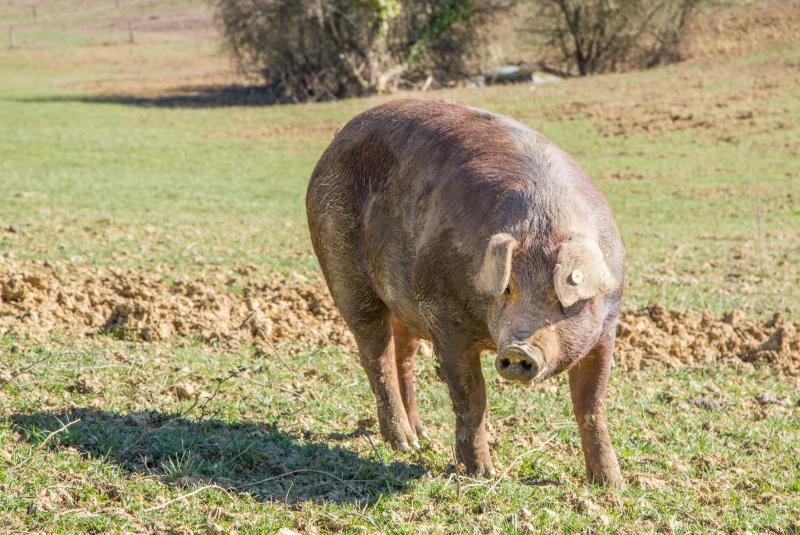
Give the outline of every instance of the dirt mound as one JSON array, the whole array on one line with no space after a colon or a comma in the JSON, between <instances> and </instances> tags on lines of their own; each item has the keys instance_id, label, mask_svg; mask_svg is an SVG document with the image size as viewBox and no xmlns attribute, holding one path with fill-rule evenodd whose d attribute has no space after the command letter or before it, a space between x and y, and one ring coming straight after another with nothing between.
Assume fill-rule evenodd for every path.
<instances>
[{"instance_id":1,"label":"dirt mound","mask_svg":"<svg viewBox=\"0 0 800 535\"><path fill-rule=\"evenodd\" d=\"M668 310L656 303L651 303L638 310L624 312L620 318L615 356L616 364L625 369L642 369L656 365L673 367L690 366L708 366L719 362L740 363L750 363L757 366L766 365L788 375L800 376L800 323L789 322L778 312L771 319L760 322L746 319L742 311L736 310L725 313L721 319L716 319L706 312L684 312Z\"/></svg>"},{"instance_id":2,"label":"dirt mound","mask_svg":"<svg viewBox=\"0 0 800 535\"><path fill-rule=\"evenodd\" d=\"M131 270L32 262L20 263L0 260L0 332L14 332L34 337L60 332L90 335L100 333L126 339L150 341L176 336L189 337L211 342L232 343L241 341L266 342L297 340L312 343L352 344L351 337L340 319L324 286L297 275L286 277L273 276L266 281L255 280L250 269L240 269L237 273L225 275L218 274L173 282L158 274Z\"/></svg>"},{"instance_id":3,"label":"dirt mound","mask_svg":"<svg viewBox=\"0 0 800 535\"><path fill-rule=\"evenodd\" d=\"M260 280L253 269L244 268L228 274L216 274L172 282L162 275L132 270L4 260L0 257L0 335L9 332L36 338L54 333L106 334L121 338L147 341L179 336L226 344L301 341L313 344L338 344L354 350L354 342L335 308L324 283L297 275L287 277L273 276L265 282ZM788 375L800 376L800 324L787 321L778 313L766 321L747 320L741 311L731 311L718 320L706 313L670 311L654 303L640 309L624 312L620 319L615 357L617 366L629 371L658 366L674 367L730 363L740 366L768 366Z\"/></svg>"}]
</instances>

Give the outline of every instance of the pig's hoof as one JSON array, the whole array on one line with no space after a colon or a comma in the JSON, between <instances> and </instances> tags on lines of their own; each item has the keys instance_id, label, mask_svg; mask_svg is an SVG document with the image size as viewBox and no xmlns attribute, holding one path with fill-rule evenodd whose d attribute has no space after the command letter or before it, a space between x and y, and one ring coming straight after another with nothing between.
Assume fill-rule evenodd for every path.
<instances>
[{"instance_id":1,"label":"pig's hoof","mask_svg":"<svg viewBox=\"0 0 800 535\"><path fill-rule=\"evenodd\" d=\"M426 428L421 422L418 417L416 420L411 422L411 426L414 430L415 437L418 439L427 441L430 437Z\"/></svg>"},{"instance_id":2,"label":"pig's hoof","mask_svg":"<svg viewBox=\"0 0 800 535\"><path fill-rule=\"evenodd\" d=\"M492 478L496 476L496 470L491 466L486 466L472 467L474 468L467 467L467 472L472 475L481 478Z\"/></svg>"},{"instance_id":3,"label":"pig's hoof","mask_svg":"<svg viewBox=\"0 0 800 535\"><path fill-rule=\"evenodd\" d=\"M488 452L462 451L469 448L460 448L457 452L457 460L463 464L466 468L468 473L482 477L493 477L496 473L492 462Z\"/></svg>"},{"instance_id":4,"label":"pig's hoof","mask_svg":"<svg viewBox=\"0 0 800 535\"><path fill-rule=\"evenodd\" d=\"M588 472L588 480L590 484L619 489L624 489L626 485L623 480L620 473L602 474L595 474L592 472Z\"/></svg>"},{"instance_id":5,"label":"pig's hoof","mask_svg":"<svg viewBox=\"0 0 800 535\"><path fill-rule=\"evenodd\" d=\"M469 474L478 478L483 478L488 479L493 478L497 475L496 471L492 466L484 467L486 466L474 469L466 469Z\"/></svg>"},{"instance_id":6,"label":"pig's hoof","mask_svg":"<svg viewBox=\"0 0 800 535\"><path fill-rule=\"evenodd\" d=\"M491 478L496 476L496 471L491 464L488 466L483 466L477 469L475 473L479 476L487 478Z\"/></svg>"},{"instance_id":7,"label":"pig's hoof","mask_svg":"<svg viewBox=\"0 0 800 535\"><path fill-rule=\"evenodd\" d=\"M420 447L418 441L408 422L402 423L397 422L392 425L381 426L383 438L391 445L393 449L400 451L409 451L412 447L416 448Z\"/></svg>"},{"instance_id":8,"label":"pig's hoof","mask_svg":"<svg viewBox=\"0 0 800 535\"><path fill-rule=\"evenodd\" d=\"M413 450L417 450L421 448L420 444L416 437L411 437L409 440L390 441L390 443L396 450L405 452Z\"/></svg>"}]
</instances>

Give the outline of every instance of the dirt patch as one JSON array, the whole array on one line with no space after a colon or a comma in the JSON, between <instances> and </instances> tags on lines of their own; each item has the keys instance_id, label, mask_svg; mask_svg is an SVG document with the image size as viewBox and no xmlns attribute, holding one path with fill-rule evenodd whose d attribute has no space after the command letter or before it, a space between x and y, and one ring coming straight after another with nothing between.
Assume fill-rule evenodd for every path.
<instances>
[{"instance_id":1,"label":"dirt patch","mask_svg":"<svg viewBox=\"0 0 800 535\"><path fill-rule=\"evenodd\" d=\"M794 112L786 103L791 100L794 89L800 81L800 70L787 64L779 44L764 53L769 56L760 61L719 63L704 59L696 60L679 72L673 68L652 71L636 77L602 76L592 80L574 80L570 100L563 100L541 110L548 119L558 121L566 119L588 121L606 137L656 136L683 131L699 139L736 144L746 137L773 132L794 130L795 125L786 119ZM785 147L788 151L796 150L796 146L790 144ZM672 76L661 76L671 69Z\"/></svg>"},{"instance_id":2,"label":"dirt patch","mask_svg":"<svg viewBox=\"0 0 800 535\"><path fill-rule=\"evenodd\" d=\"M605 181L622 182L638 181L645 180L646 176L642 173L629 170L614 170L612 171L605 171L601 174L600 179Z\"/></svg>"},{"instance_id":3,"label":"dirt patch","mask_svg":"<svg viewBox=\"0 0 800 535\"><path fill-rule=\"evenodd\" d=\"M307 140L312 138L325 140L332 139L339 129L343 126L343 122L335 122L323 121L323 122L279 124L275 123L252 129L245 129L237 131L232 134L221 134L215 133L211 136L218 137L229 137L232 135L239 138L248 139L294 141Z\"/></svg>"},{"instance_id":4,"label":"dirt patch","mask_svg":"<svg viewBox=\"0 0 800 535\"><path fill-rule=\"evenodd\" d=\"M106 268L33 262L17 262L0 259L0 336L6 331L36 338L54 333L91 335L104 334L126 339L148 341L180 336L228 345L243 341L270 343L285 340L297 340L315 344L327 343L352 345L352 339L341 320L324 286L297 275L286 277L274 276L265 281L256 279L247 267L227 276L216 274L189 280L170 281L162 275L128 269Z\"/></svg>"},{"instance_id":5,"label":"dirt patch","mask_svg":"<svg viewBox=\"0 0 800 535\"><path fill-rule=\"evenodd\" d=\"M708 99L659 94L649 103L634 103L626 100L606 101L574 101L563 104L545 112L550 119L587 119L598 125L601 132L608 137L639 135L660 135L673 132L690 131L697 133L706 132L718 141L737 143L739 138L731 134L729 125L736 125L736 135L757 133L775 129L784 130L791 128L788 124L777 119L784 115L788 110L768 110L770 98L774 98L778 91L771 89L750 89L738 95L720 94L714 99Z\"/></svg>"},{"instance_id":6,"label":"dirt patch","mask_svg":"<svg viewBox=\"0 0 800 535\"><path fill-rule=\"evenodd\" d=\"M354 342L335 308L323 282L294 275L288 277L272 276L265 281L259 279L253 268L242 268L229 275L214 274L189 280L168 281L163 275L139 271L0 259L0 333L14 333L35 338L57 333L104 334L127 339L147 341L179 336L228 345L244 342L271 344L286 341L300 341L313 344L337 344L354 351ZM628 371L653 367L705 366L726 363L742 366L769 366L787 375L800 376L800 324L787 321L779 313L766 321L748 320L741 311L732 311L717 319L707 313L670 311L653 302L642 309L624 312L620 320L615 365Z\"/></svg>"},{"instance_id":7,"label":"dirt patch","mask_svg":"<svg viewBox=\"0 0 800 535\"><path fill-rule=\"evenodd\" d=\"M742 311L735 310L725 313L721 319L713 318L709 313L670 311L654 302L638 310L624 312L620 318L615 356L617 365L625 369L643 369L654 365L678 368L684 366L706 366L722 362L760 366L770 366L783 373L794 376L800 375L800 323L789 322L779 312L767 321L748 320Z\"/></svg>"}]
</instances>

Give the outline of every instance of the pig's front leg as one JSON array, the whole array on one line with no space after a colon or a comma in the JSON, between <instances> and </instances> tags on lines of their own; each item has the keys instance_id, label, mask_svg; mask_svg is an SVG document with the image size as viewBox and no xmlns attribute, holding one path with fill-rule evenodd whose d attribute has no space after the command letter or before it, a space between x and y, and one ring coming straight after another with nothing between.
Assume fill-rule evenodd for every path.
<instances>
[{"instance_id":1,"label":"pig's front leg","mask_svg":"<svg viewBox=\"0 0 800 535\"><path fill-rule=\"evenodd\" d=\"M569 370L569 380L574 412L578 424L589 482L603 485L622 486L623 482L618 462L609 437L603 406L603 400L610 370L613 347L613 337L607 337L600 342L589 354Z\"/></svg>"},{"instance_id":2,"label":"pig's front leg","mask_svg":"<svg viewBox=\"0 0 800 535\"><path fill-rule=\"evenodd\" d=\"M457 460L465 465L470 473L488 476L493 476L495 472L489 451L485 427L486 397L485 385L480 366L480 351L470 348L457 350L451 343L446 347L438 346L437 351L440 360L442 377L447 383L456 418L456 448Z\"/></svg>"}]
</instances>

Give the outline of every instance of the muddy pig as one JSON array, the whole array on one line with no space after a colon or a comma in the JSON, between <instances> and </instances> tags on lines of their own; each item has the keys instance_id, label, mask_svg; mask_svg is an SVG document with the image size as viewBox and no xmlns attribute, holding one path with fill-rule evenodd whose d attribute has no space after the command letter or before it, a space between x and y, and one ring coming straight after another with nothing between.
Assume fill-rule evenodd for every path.
<instances>
[{"instance_id":1,"label":"muddy pig","mask_svg":"<svg viewBox=\"0 0 800 535\"><path fill-rule=\"evenodd\" d=\"M452 103L418 100L397 100L371 109L352 119L338 133L317 164L307 189L306 206L312 243L332 296L354 337L375 398L381 434L395 449L415 448L426 435L415 401L413 362L420 338L430 340L439 363L440 375L447 384L455 413L457 458L471 473L494 475L485 429L486 395L479 357L483 351L496 351L495 369L504 379L525 383L540 381L566 370L590 483L621 484L621 476L604 417L603 400L610 368L623 283L623 248L611 211L584 171L571 158L544 137L510 118Z\"/></svg>"}]
</instances>

